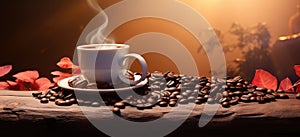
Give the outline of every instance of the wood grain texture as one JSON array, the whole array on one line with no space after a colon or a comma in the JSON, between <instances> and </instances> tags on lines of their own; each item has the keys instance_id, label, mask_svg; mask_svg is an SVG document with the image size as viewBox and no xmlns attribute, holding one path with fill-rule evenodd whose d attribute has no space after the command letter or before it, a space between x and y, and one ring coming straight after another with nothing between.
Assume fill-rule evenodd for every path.
<instances>
[{"instance_id":1,"label":"wood grain texture","mask_svg":"<svg viewBox=\"0 0 300 137\"><path fill-rule=\"evenodd\" d=\"M2 91L0 93L0 130L1 134L11 136L27 135L34 136L77 136L81 135L88 136L106 136L91 125L81 110L82 109L91 112L92 118L96 118L108 120L114 117L110 117L111 113L106 112L99 114L106 106L96 107L85 106L79 107L78 105L66 106L58 106L51 102L47 104L41 104L38 99L34 99L28 91ZM213 119L208 125L202 128L198 128L198 122L203 110L204 105L197 105L184 124L168 136L183 136L187 135L192 136L221 136L234 134L246 136L250 136L257 135L258 131L263 136L296 136L300 135L297 130L300 122L300 100L296 99L294 94L290 94L290 99L282 100L277 99L277 101L264 104L252 103L243 103L227 108L220 107ZM127 107L123 110L121 110L121 117L129 120L138 121L144 121L156 119L162 117L164 114L169 112L172 108L153 107L152 109L138 110L133 107ZM167 117L171 120L173 119L182 118L181 113ZM192 104L188 104L179 111L187 111Z\"/></svg>"}]
</instances>

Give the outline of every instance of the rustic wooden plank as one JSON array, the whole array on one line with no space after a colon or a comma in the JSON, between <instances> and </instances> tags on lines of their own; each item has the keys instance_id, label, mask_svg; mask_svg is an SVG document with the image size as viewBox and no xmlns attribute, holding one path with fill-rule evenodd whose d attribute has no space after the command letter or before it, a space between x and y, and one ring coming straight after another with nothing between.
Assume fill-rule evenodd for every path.
<instances>
[{"instance_id":1,"label":"rustic wooden plank","mask_svg":"<svg viewBox=\"0 0 300 137\"><path fill-rule=\"evenodd\" d=\"M100 132L96 130L88 121L81 109L91 112L90 117L110 120L112 118L110 113L107 112L99 114L107 106L96 107L72 105L73 106L58 106L51 102L47 104L41 104L38 100L33 98L31 94L33 92L23 91L6 91L2 90L0 93L0 123L6 123L0 125L0 131L6 131L2 134L17 135L17 133L11 133L13 128L23 129L24 134L32 134L36 132L32 131L27 131L33 128L43 131L51 130L51 128L60 127L57 131L64 132L62 135L71 135L67 132L73 132L78 135L78 134L88 132L94 133L88 135L98 135L105 136ZM264 104L252 103L243 103L227 108L219 107L219 108L213 120L208 125L208 126L201 129L197 126L199 118L203 112L204 105L197 105L185 123L177 130L171 136L183 135L177 131L202 132L207 133L207 135L214 135L218 136L218 134L214 134L213 129L217 129L225 133L225 129L232 132L232 129L228 129L228 127L238 128L239 130L244 132L244 130L238 127L248 128L244 125L251 125L254 130L260 131L259 125L264 125L266 129L266 133L274 134L278 132L288 134L288 133L295 134L294 130L300 121L300 100L296 99L294 94L290 94L290 99L276 101ZM139 121L140 120L150 120L162 117L165 114L169 112L171 108L154 107L151 109L139 110L133 107L125 107L127 108L121 111L121 117L127 119ZM183 113L178 113L167 118L174 119L180 118ZM188 111L192 104L188 104L179 111L183 112ZM67 124L75 130L62 126ZM57 132L49 133L46 135L52 135ZM282 128L282 126L287 126L290 128ZM53 127L49 127L49 124L53 124ZM40 126L31 126L36 124ZM85 126L90 128L86 129L85 130ZM45 132L37 134L40 135Z\"/></svg>"}]
</instances>

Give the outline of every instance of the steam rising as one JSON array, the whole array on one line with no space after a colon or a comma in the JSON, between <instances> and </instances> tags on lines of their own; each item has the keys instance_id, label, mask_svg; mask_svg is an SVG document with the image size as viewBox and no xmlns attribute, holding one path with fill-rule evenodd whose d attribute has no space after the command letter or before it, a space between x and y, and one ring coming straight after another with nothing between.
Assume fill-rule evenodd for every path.
<instances>
[{"instance_id":1,"label":"steam rising","mask_svg":"<svg viewBox=\"0 0 300 137\"><path fill-rule=\"evenodd\" d=\"M88 34L86 38L86 42L90 44L110 43L114 43L114 40L109 39L107 38L103 35L103 31L104 31L108 24L108 17L105 13L104 11L99 5L97 1L98 0L87 0L88 5L94 10L100 14L97 16L101 17L101 22L99 22L100 26L93 30Z\"/></svg>"}]
</instances>

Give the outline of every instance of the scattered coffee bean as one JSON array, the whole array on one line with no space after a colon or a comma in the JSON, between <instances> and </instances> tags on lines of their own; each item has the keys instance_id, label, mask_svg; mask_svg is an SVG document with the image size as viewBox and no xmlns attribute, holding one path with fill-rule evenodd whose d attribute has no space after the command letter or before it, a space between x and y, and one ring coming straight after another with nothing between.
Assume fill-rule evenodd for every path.
<instances>
[{"instance_id":1,"label":"scattered coffee bean","mask_svg":"<svg viewBox=\"0 0 300 137\"><path fill-rule=\"evenodd\" d=\"M125 107L125 106L124 102L118 102L114 104L114 107L119 107L117 108L124 109Z\"/></svg>"},{"instance_id":2,"label":"scattered coffee bean","mask_svg":"<svg viewBox=\"0 0 300 137\"><path fill-rule=\"evenodd\" d=\"M276 91L278 92L276 93L284 93L284 91L280 89Z\"/></svg>"},{"instance_id":3,"label":"scattered coffee bean","mask_svg":"<svg viewBox=\"0 0 300 137\"><path fill-rule=\"evenodd\" d=\"M49 101L53 101L52 102L56 100L56 97L52 96L49 98Z\"/></svg>"},{"instance_id":4,"label":"scattered coffee bean","mask_svg":"<svg viewBox=\"0 0 300 137\"><path fill-rule=\"evenodd\" d=\"M214 99L212 98L208 98L207 102L208 104L212 104L216 103Z\"/></svg>"},{"instance_id":5,"label":"scattered coffee bean","mask_svg":"<svg viewBox=\"0 0 300 137\"><path fill-rule=\"evenodd\" d=\"M179 101L179 104L188 104L188 100L183 98L184 99L180 99Z\"/></svg>"},{"instance_id":6,"label":"scattered coffee bean","mask_svg":"<svg viewBox=\"0 0 300 137\"><path fill-rule=\"evenodd\" d=\"M112 105L115 109L119 109L118 113L120 113L120 109L125 109L126 104L131 106L136 107L140 110L151 108L155 105L163 107L175 107L177 103L182 104L194 103L198 104L207 103L211 104L220 102L223 107L229 107L238 104L239 102L250 102L267 103L271 101L275 101L277 99L286 99L290 97L281 90L275 91L271 89L264 88L253 86L241 77L241 76L221 78L214 77L210 78L189 76L181 74L180 75L170 72L163 73L156 71L148 74L147 79L150 82L140 89L137 89L137 93L143 95L151 94L151 97L147 98L142 97L138 99L131 97L131 99L127 98L123 100L119 100L111 98L107 98L105 102L108 105ZM77 100L73 91L71 91L57 87L54 87L46 92L33 92L32 96L40 100L41 102L45 101L55 101L55 105L68 106L79 102L81 104L88 106L98 106L100 105L90 100ZM71 87L85 88L92 83L89 83L81 77L78 77L69 81L68 82ZM107 83L97 83L96 87L107 88L112 88L112 86ZM128 78L131 78L136 73L128 72ZM300 99L300 93L296 95L296 99Z\"/></svg>"},{"instance_id":7,"label":"scattered coffee bean","mask_svg":"<svg viewBox=\"0 0 300 137\"><path fill-rule=\"evenodd\" d=\"M79 80L79 81L75 83L73 87L78 88L86 88L87 84L88 86L88 81L86 80Z\"/></svg>"},{"instance_id":8,"label":"scattered coffee bean","mask_svg":"<svg viewBox=\"0 0 300 137\"><path fill-rule=\"evenodd\" d=\"M91 105L93 107L100 107L101 106L99 102L92 102ZM69 100L67 100L66 101L67 104L67 101L69 101L70 104L72 102Z\"/></svg>"},{"instance_id":9,"label":"scattered coffee bean","mask_svg":"<svg viewBox=\"0 0 300 137\"><path fill-rule=\"evenodd\" d=\"M296 95L296 99L300 99L300 93L297 93Z\"/></svg>"},{"instance_id":10,"label":"scattered coffee bean","mask_svg":"<svg viewBox=\"0 0 300 137\"><path fill-rule=\"evenodd\" d=\"M35 92L33 92L32 95L33 97L37 97L43 93L39 91Z\"/></svg>"},{"instance_id":11,"label":"scattered coffee bean","mask_svg":"<svg viewBox=\"0 0 300 137\"><path fill-rule=\"evenodd\" d=\"M222 105L225 109L226 108L230 107L230 103L228 102L223 102Z\"/></svg>"},{"instance_id":12,"label":"scattered coffee bean","mask_svg":"<svg viewBox=\"0 0 300 137\"><path fill-rule=\"evenodd\" d=\"M120 108L116 107L113 108L113 113L117 115L120 115L121 113Z\"/></svg>"},{"instance_id":13,"label":"scattered coffee bean","mask_svg":"<svg viewBox=\"0 0 300 137\"><path fill-rule=\"evenodd\" d=\"M289 96L286 94L279 94L279 98L282 99L289 99Z\"/></svg>"},{"instance_id":14,"label":"scattered coffee bean","mask_svg":"<svg viewBox=\"0 0 300 137\"><path fill-rule=\"evenodd\" d=\"M168 103L164 101L161 101L159 104L160 107L167 107L168 105Z\"/></svg>"},{"instance_id":15,"label":"scattered coffee bean","mask_svg":"<svg viewBox=\"0 0 300 137\"><path fill-rule=\"evenodd\" d=\"M169 104L170 107L175 107L177 103L176 101L170 101Z\"/></svg>"},{"instance_id":16,"label":"scattered coffee bean","mask_svg":"<svg viewBox=\"0 0 300 137\"><path fill-rule=\"evenodd\" d=\"M39 101L44 104L49 102L48 98L43 98Z\"/></svg>"}]
</instances>

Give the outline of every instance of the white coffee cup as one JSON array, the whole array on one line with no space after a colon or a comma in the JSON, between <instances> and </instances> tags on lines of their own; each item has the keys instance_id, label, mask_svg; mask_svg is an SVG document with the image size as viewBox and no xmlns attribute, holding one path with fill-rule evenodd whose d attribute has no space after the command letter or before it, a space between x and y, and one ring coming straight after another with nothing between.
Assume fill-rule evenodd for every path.
<instances>
[{"instance_id":1,"label":"white coffee cup","mask_svg":"<svg viewBox=\"0 0 300 137\"><path fill-rule=\"evenodd\" d=\"M129 54L129 50L130 46L125 44L90 44L86 45L82 45L77 47L78 56L78 60L79 66L84 77L91 83L107 83L112 84L116 83L121 80L127 84L134 85L142 81L146 78L148 72L147 69L147 64L145 60L141 55L133 53ZM129 81L126 77L125 79L124 73L128 70L130 65L128 61L125 60L130 57L137 59L140 63L142 67L142 75L140 79L135 81Z\"/></svg>"}]
</instances>

